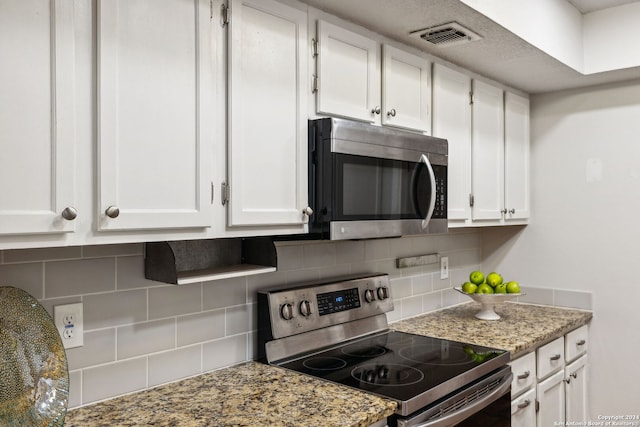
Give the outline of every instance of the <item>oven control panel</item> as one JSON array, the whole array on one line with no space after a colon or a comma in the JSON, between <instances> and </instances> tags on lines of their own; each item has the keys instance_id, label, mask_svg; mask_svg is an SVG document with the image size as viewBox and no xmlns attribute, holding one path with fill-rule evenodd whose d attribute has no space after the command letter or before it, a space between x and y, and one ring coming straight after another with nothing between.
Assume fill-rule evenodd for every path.
<instances>
[{"instance_id":1,"label":"oven control panel","mask_svg":"<svg viewBox=\"0 0 640 427\"><path fill-rule=\"evenodd\" d=\"M373 274L365 277L361 276L346 278L330 282L321 282L289 288L259 291L259 309L267 309L273 338L280 338L381 314L394 310L391 294L389 276L385 274Z\"/></svg>"}]
</instances>

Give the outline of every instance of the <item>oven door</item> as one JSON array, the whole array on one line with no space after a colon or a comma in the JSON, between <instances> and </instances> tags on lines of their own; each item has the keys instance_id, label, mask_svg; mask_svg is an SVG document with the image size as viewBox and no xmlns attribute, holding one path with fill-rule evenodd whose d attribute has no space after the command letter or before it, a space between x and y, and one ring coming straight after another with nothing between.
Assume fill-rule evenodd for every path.
<instances>
[{"instance_id":1,"label":"oven door","mask_svg":"<svg viewBox=\"0 0 640 427\"><path fill-rule=\"evenodd\" d=\"M373 238L427 233L431 218L447 218L444 210L446 166L432 165L427 155L413 151L370 144L362 144L345 141L333 140L331 162L333 181L332 185L331 216L331 239Z\"/></svg>"},{"instance_id":2,"label":"oven door","mask_svg":"<svg viewBox=\"0 0 640 427\"><path fill-rule=\"evenodd\" d=\"M451 426L466 427L488 426L497 427L511 427L511 395L510 391L512 375L510 367L506 366L457 391L424 409L406 417L398 417L389 422L389 426L406 427L447 427Z\"/></svg>"}]
</instances>

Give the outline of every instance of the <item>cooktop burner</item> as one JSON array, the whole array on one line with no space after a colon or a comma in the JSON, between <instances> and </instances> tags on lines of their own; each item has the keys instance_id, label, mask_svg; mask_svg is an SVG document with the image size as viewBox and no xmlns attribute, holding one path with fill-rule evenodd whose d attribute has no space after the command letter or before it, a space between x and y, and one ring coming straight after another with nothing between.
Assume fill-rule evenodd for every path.
<instances>
[{"instance_id":1,"label":"cooktop burner","mask_svg":"<svg viewBox=\"0 0 640 427\"><path fill-rule=\"evenodd\" d=\"M354 342L280 364L282 367L401 401L407 401L427 390L432 391L440 389L453 391L460 386L461 378L481 375L494 369L483 366L491 364L491 360L505 354L505 351L457 342L393 331L387 331L380 334L356 340Z\"/></svg>"}]
</instances>

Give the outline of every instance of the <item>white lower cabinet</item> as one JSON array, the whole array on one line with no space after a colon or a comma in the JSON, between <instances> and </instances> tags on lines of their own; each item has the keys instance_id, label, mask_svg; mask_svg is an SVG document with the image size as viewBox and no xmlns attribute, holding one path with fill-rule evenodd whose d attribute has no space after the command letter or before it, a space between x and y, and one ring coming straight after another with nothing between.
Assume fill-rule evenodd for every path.
<instances>
[{"instance_id":1,"label":"white lower cabinet","mask_svg":"<svg viewBox=\"0 0 640 427\"><path fill-rule=\"evenodd\" d=\"M511 427L536 427L536 389L532 389L519 397L512 399L511 406Z\"/></svg>"},{"instance_id":2,"label":"white lower cabinet","mask_svg":"<svg viewBox=\"0 0 640 427\"><path fill-rule=\"evenodd\" d=\"M536 350L526 354L510 362L513 375L511 390L511 427L535 426L542 427L565 425L570 422L577 423L589 420L588 387L588 326L584 325L540 347Z\"/></svg>"},{"instance_id":3,"label":"white lower cabinet","mask_svg":"<svg viewBox=\"0 0 640 427\"><path fill-rule=\"evenodd\" d=\"M565 411L564 374L564 370L561 370L537 385L537 397L539 409L537 416L537 427L546 427L556 425L564 425Z\"/></svg>"},{"instance_id":4,"label":"white lower cabinet","mask_svg":"<svg viewBox=\"0 0 640 427\"><path fill-rule=\"evenodd\" d=\"M588 386L588 359L586 354L570 364L565 369L565 405L566 423L573 422L582 422L588 420L588 398L587 394Z\"/></svg>"}]
</instances>

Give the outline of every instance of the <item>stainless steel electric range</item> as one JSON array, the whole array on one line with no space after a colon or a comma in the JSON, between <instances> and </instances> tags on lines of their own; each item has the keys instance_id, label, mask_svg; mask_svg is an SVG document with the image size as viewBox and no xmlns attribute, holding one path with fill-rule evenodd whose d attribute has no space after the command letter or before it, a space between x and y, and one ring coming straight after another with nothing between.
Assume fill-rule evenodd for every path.
<instances>
[{"instance_id":1,"label":"stainless steel electric range","mask_svg":"<svg viewBox=\"0 0 640 427\"><path fill-rule=\"evenodd\" d=\"M394 308L388 274L370 274L260 291L258 295L258 344L259 360L394 400L399 404L396 413L388 419L389 426L413 427L467 425L510 426L510 387L512 375L508 365L509 355L507 351L389 330L386 314Z\"/></svg>"}]
</instances>

